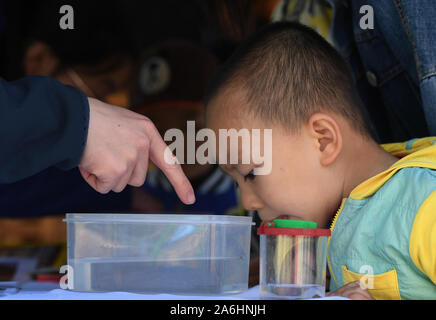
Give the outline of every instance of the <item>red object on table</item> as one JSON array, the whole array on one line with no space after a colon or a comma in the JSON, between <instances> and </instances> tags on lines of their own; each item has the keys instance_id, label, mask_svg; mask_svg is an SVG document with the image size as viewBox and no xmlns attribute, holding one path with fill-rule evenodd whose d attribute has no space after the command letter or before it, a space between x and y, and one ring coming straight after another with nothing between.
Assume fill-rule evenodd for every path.
<instances>
[{"instance_id":1,"label":"red object on table","mask_svg":"<svg viewBox=\"0 0 436 320\"><path fill-rule=\"evenodd\" d=\"M39 274L41 275L37 275L36 280L38 282L59 282L62 276L63 275L51 274Z\"/></svg>"}]
</instances>

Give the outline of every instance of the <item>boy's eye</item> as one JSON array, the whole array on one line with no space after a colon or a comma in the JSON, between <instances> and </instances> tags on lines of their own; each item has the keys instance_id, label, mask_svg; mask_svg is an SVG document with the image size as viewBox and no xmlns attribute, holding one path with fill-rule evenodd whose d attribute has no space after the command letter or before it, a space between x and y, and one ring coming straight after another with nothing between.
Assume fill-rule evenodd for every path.
<instances>
[{"instance_id":1,"label":"boy's eye","mask_svg":"<svg viewBox=\"0 0 436 320\"><path fill-rule=\"evenodd\" d=\"M251 170L248 174L244 176L244 181L247 181L247 179L249 180L253 180L255 179L254 170Z\"/></svg>"}]
</instances>

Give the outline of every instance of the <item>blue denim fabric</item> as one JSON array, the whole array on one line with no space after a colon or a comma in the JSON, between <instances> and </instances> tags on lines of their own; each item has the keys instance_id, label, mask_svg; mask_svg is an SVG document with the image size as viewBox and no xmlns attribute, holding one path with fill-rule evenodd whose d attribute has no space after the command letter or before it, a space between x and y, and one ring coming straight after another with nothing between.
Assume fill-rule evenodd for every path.
<instances>
[{"instance_id":1,"label":"blue denim fabric","mask_svg":"<svg viewBox=\"0 0 436 320\"><path fill-rule=\"evenodd\" d=\"M396 4L400 12L405 25L408 31L415 50L416 61L420 88L424 111L426 116L428 126L432 135L436 133L436 2L433 0L395 0Z\"/></svg>"},{"instance_id":2,"label":"blue denim fabric","mask_svg":"<svg viewBox=\"0 0 436 320\"><path fill-rule=\"evenodd\" d=\"M360 94L376 129L380 143L400 141L436 134L436 2L432 0L352 0L348 1L338 0L329 0L334 10L332 36L338 49L350 65ZM359 24L362 14L358 11L362 5L371 5L374 11L374 29L362 30Z\"/></svg>"}]
</instances>

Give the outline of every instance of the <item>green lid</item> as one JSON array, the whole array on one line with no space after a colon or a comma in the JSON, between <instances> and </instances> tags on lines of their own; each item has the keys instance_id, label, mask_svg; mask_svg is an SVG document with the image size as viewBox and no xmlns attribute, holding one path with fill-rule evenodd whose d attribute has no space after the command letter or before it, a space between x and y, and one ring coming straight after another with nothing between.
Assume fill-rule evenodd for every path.
<instances>
[{"instance_id":1,"label":"green lid","mask_svg":"<svg viewBox=\"0 0 436 320\"><path fill-rule=\"evenodd\" d=\"M316 229L317 227L317 223L315 222L299 220L279 219L273 219L273 223L274 227L279 228L291 228L312 229Z\"/></svg>"}]
</instances>

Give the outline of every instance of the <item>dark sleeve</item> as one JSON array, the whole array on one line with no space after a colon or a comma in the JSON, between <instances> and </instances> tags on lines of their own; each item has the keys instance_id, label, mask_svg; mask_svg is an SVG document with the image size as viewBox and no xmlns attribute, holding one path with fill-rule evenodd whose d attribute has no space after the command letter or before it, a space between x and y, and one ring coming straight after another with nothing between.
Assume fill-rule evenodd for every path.
<instances>
[{"instance_id":1,"label":"dark sleeve","mask_svg":"<svg viewBox=\"0 0 436 320\"><path fill-rule=\"evenodd\" d=\"M89 118L89 104L86 96L72 87L63 85L59 82L47 77L33 76L24 78L14 82L8 82L0 78L0 183L10 183L26 178L52 166L65 170L72 169L79 164L86 143Z\"/></svg>"},{"instance_id":2,"label":"dark sleeve","mask_svg":"<svg viewBox=\"0 0 436 320\"><path fill-rule=\"evenodd\" d=\"M415 67L417 70L422 103L430 135L436 135L436 42L436 18L436 4L434 0L411 0L407 1L398 1L397 6L400 11L402 22L408 34L409 40L412 44L415 61Z\"/></svg>"}]
</instances>

